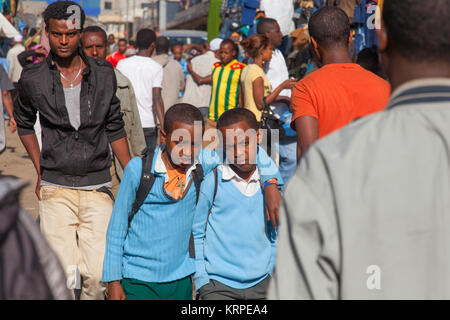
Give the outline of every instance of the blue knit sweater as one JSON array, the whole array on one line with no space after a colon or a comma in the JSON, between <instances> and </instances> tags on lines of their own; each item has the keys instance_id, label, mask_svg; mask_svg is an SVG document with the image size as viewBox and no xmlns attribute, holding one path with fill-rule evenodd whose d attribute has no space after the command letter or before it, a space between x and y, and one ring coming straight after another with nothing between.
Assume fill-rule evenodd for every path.
<instances>
[{"instance_id":1,"label":"blue knit sweater","mask_svg":"<svg viewBox=\"0 0 450 320\"><path fill-rule=\"evenodd\" d=\"M193 229L196 255L196 272L194 279L197 290L213 279L235 289L246 289L256 285L272 273L275 265L276 243L276 232L271 223L266 221L264 205L264 197L262 189L250 197L244 195L235 187L232 181L222 179L222 172L218 169L218 191L213 205L213 198L215 181L213 172L208 175L202 185L199 201L196 210ZM207 219L210 208L212 213Z\"/></svg>"},{"instance_id":2,"label":"blue knit sweater","mask_svg":"<svg viewBox=\"0 0 450 320\"><path fill-rule=\"evenodd\" d=\"M140 182L143 161L139 158L135 158L128 165L125 170L108 228L102 280L104 283L129 278L147 282L164 283L181 279L195 273L195 261L189 257L189 243L196 204L196 191L193 183L183 199L176 201L168 198L164 191L164 176L153 171L156 177L154 186L134 218L127 235L128 219ZM282 185L282 179L275 165L261 147L258 153L258 166L264 166L260 170L262 182L275 177ZM200 156L205 176L220 164L220 157L210 150L204 149ZM153 163L153 168L159 151L157 147Z\"/></svg>"}]
</instances>

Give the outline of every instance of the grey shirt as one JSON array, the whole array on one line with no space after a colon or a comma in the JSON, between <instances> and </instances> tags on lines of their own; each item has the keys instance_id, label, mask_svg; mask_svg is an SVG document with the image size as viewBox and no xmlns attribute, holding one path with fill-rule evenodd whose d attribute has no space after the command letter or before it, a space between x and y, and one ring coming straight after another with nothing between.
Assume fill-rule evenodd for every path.
<instances>
[{"instance_id":1,"label":"grey shirt","mask_svg":"<svg viewBox=\"0 0 450 320\"><path fill-rule=\"evenodd\" d=\"M287 187L280 216L280 226L276 268L269 292L269 299L450 299L450 78L417 80L404 84L393 93L389 106L385 111L363 118L315 143L304 156L298 169Z\"/></svg>"},{"instance_id":2,"label":"grey shirt","mask_svg":"<svg viewBox=\"0 0 450 320\"><path fill-rule=\"evenodd\" d=\"M80 103L81 87L81 83L73 88L64 88L66 108L68 112L69 118L70 123L75 130L78 130L81 124L80 113Z\"/></svg>"}]
</instances>

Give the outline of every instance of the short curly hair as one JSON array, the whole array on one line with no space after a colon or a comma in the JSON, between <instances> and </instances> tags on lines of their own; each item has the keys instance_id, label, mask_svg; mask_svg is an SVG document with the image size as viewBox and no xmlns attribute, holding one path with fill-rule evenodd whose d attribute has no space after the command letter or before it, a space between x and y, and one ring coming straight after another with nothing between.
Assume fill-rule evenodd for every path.
<instances>
[{"instance_id":1,"label":"short curly hair","mask_svg":"<svg viewBox=\"0 0 450 320\"><path fill-rule=\"evenodd\" d=\"M71 1L56 1L47 7L43 14L43 18L46 25L46 30L48 31L50 19L60 20L79 19L80 24L79 25L81 31L84 27L86 17L85 13L83 9L80 5L75 2ZM79 8L79 17L75 16L78 12L74 9L74 5Z\"/></svg>"},{"instance_id":2,"label":"short curly hair","mask_svg":"<svg viewBox=\"0 0 450 320\"><path fill-rule=\"evenodd\" d=\"M308 27L310 36L321 46L327 49L333 49L337 47L348 47L350 34L351 30L348 16L341 8L332 6L327 6L318 10L311 16Z\"/></svg>"},{"instance_id":3,"label":"short curly hair","mask_svg":"<svg viewBox=\"0 0 450 320\"><path fill-rule=\"evenodd\" d=\"M429 0L425 1L409 0L385 0L383 8L383 18L389 39L389 44L393 50L410 60L415 61L439 61L448 62L450 57L450 35L449 37L450 4L450 0Z\"/></svg>"}]
</instances>

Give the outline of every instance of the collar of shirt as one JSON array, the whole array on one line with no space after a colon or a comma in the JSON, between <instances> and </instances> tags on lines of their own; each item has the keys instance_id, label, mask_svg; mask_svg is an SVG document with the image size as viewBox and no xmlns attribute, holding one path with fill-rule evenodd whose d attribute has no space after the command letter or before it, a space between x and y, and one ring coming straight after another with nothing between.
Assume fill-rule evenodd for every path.
<instances>
[{"instance_id":1,"label":"collar of shirt","mask_svg":"<svg viewBox=\"0 0 450 320\"><path fill-rule=\"evenodd\" d=\"M248 182L243 179L239 176L236 173L228 164L221 164L218 169L222 171L222 179L227 181L231 181L238 190L245 196L250 197L256 194L260 190L261 186L260 179L260 174L257 168L254 173Z\"/></svg>"},{"instance_id":2,"label":"collar of shirt","mask_svg":"<svg viewBox=\"0 0 450 320\"><path fill-rule=\"evenodd\" d=\"M169 182L169 177L166 166L162 158L162 154L164 150L163 148L159 148L158 150L158 154L156 159L154 171L159 174L164 175L165 180L165 184ZM186 171L186 176L185 185L187 186L190 181L191 175L192 172L196 169L196 165L200 163L197 159L192 166Z\"/></svg>"},{"instance_id":3,"label":"collar of shirt","mask_svg":"<svg viewBox=\"0 0 450 320\"><path fill-rule=\"evenodd\" d=\"M418 79L409 81L399 86L397 89L392 92L391 96L390 105L392 105L400 100L398 97L407 91L417 88L423 87L442 86L450 86L450 79L446 78L424 78L422 79Z\"/></svg>"}]
</instances>

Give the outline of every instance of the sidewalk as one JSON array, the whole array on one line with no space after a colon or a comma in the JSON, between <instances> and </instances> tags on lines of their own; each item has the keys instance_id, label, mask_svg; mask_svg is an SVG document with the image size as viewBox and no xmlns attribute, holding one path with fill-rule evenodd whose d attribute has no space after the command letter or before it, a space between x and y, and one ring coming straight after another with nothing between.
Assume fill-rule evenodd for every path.
<instances>
[{"instance_id":1,"label":"sidewalk","mask_svg":"<svg viewBox=\"0 0 450 320\"><path fill-rule=\"evenodd\" d=\"M0 155L0 173L4 175L10 175L18 177L23 181L29 183L27 187L23 192L21 196L21 204L36 220L39 212L39 205L38 200L35 194L35 191L37 175L34 167L30 159L28 158L27 153L21 142L17 132L12 135L6 122L7 148L4 153Z\"/></svg>"}]
</instances>

